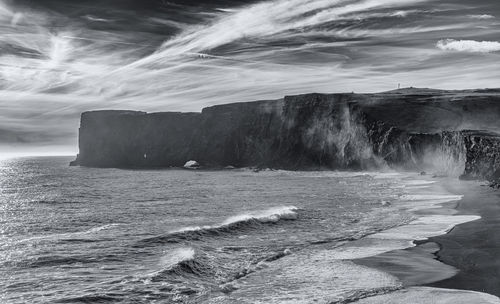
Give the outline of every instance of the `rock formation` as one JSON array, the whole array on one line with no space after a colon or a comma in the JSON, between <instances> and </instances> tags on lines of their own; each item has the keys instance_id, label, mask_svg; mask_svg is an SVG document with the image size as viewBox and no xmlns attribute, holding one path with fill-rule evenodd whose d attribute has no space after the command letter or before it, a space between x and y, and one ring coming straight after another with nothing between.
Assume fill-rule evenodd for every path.
<instances>
[{"instance_id":1,"label":"rock formation","mask_svg":"<svg viewBox=\"0 0 500 304\"><path fill-rule=\"evenodd\" d=\"M500 178L500 90L447 91L424 89L402 89L378 94L310 94L284 97L278 100L228 104L204 108L201 113L150 113L131 111L95 111L82 113L79 137L80 154L72 164L95 167L182 167L188 160L195 159L204 167L264 167L294 169L369 169L387 166L418 170L432 170L450 174L463 174L464 178L486 178L492 180Z\"/></svg>"},{"instance_id":2,"label":"rock formation","mask_svg":"<svg viewBox=\"0 0 500 304\"><path fill-rule=\"evenodd\" d=\"M464 132L464 141L466 149L466 158L464 174L461 177L465 179L486 179L491 181L491 187L500 188L500 136L492 133L478 132L468 131L470 132Z\"/></svg>"}]
</instances>

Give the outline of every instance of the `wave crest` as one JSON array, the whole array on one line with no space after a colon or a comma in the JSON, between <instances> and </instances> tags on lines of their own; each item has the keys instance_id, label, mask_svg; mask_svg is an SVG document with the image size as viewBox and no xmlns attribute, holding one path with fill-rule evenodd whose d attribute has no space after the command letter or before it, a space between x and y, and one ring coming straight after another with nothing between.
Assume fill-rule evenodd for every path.
<instances>
[{"instance_id":1,"label":"wave crest","mask_svg":"<svg viewBox=\"0 0 500 304\"><path fill-rule=\"evenodd\" d=\"M219 225L209 226L204 226L186 227L170 232L165 235L158 236L141 240L139 245L141 246L158 243L178 243L182 241L189 240L189 241L198 240L203 237L210 236L216 236L225 234L229 234L248 229L256 228L262 225L269 224L275 224L282 220L296 220L298 216L297 212L299 209L293 206L283 206L281 207L276 207L261 211L252 213L248 213L234 216L227 219Z\"/></svg>"},{"instance_id":2,"label":"wave crest","mask_svg":"<svg viewBox=\"0 0 500 304\"><path fill-rule=\"evenodd\" d=\"M159 267L160 269L146 275L153 281L162 281L174 275L181 276L187 276L191 275L200 276L209 273L212 268L211 264L201 255L197 255L194 249L190 247L185 248L178 248L169 252L161 258Z\"/></svg>"}]
</instances>

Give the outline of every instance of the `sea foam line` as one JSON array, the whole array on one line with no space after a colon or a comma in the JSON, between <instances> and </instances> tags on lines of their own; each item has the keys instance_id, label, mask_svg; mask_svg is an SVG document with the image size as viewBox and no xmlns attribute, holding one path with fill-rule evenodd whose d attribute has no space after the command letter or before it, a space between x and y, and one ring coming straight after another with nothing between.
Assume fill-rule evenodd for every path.
<instances>
[{"instance_id":1,"label":"sea foam line","mask_svg":"<svg viewBox=\"0 0 500 304\"><path fill-rule=\"evenodd\" d=\"M402 210L412 214L417 218L402 225L392 227L376 233L368 235L360 239L349 242L332 250L331 254L339 259L348 260L371 257L395 250L400 250L416 246L415 241L421 241L436 236L445 234L452 230L455 226L472 221L478 220L482 217L475 215L453 215L425 214L425 210L442 208L443 204L460 201L464 196L440 192L431 189L431 187L437 185L439 181L422 179L413 176L409 176L399 182L404 185L421 185L423 188L402 188L407 190L405 195L400 195L396 201L391 204L391 208ZM391 178L397 178L396 174Z\"/></svg>"}]
</instances>

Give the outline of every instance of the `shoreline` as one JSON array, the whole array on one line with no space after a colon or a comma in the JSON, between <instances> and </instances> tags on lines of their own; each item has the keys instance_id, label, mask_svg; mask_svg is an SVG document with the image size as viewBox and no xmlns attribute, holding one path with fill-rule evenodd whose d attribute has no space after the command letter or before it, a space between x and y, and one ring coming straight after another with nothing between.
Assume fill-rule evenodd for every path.
<instances>
[{"instance_id":1,"label":"shoreline","mask_svg":"<svg viewBox=\"0 0 500 304\"><path fill-rule=\"evenodd\" d=\"M332 244L323 244L313 245L285 256L242 278L231 282L232 292L219 298L220 303L232 303L236 300L247 299L249 292L258 299L285 299L290 294L281 294L274 289L263 291L264 286L276 286L276 279L272 275L278 271L281 285L298 284L295 293L302 296L300 303L311 303L315 295L311 294L311 290L327 288L328 292L318 297L332 303L385 304L389 303L438 304L470 304L500 304L500 298L494 295L478 291L434 287L428 285L452 278L458 273L459 269L436 259L436 253L441 249L440 244L430 241L432 237L445 235L461 224L478 221L480 217L467 212L459 213L456 208L463 196L453 194L445 184L450 183L460 185L462 181L439 178L438 179L407 172L400 175L403 187L407 190L385 205L394 212L403 211L414 216L407 223L366 235L358 239ZM338 289L345 285L355 284L356 288L347 290ZM380 178L387 174L367 173L375 178ZM263 295L252 292L259 289ZM301 272L296 271L299 264Z\"/></svg>"},{"instance_id":2,"label":"shoreline","mask_svg":"<svg viewBox=\"0 0 500 304\"><path fill-rule=\"evenodd\" d=\"M459 214L476 214L482 217L479 220L458 225L447 234L430 238L427 242L435 242L441 247L436 256L438 260L460 270L457 274L450 278L429 284L428 286L441 288L464 289L488 293L500 297L500 232L500 193L496 190L486 186L481 186L479 182L462 181L459 185L450 184L446 185L450 191L455 193L459 191L463 192L464 196L458 203L456 209Z\"/></svg>"},{"instance_id":3,"label":"shoreline","mask_svg":"<svg viewBox=\"0 0 500 304\"><path fill-rule=\"evenodd\" d=\"M495 215L500 215L500 193L488 187L480 187L480 183L476 181L462 181L446 179L436 179L436 186L451 194L462 195L462 199L439 204L437 208L423 208L412 213L423 217L431 215L460 216L477 216L477 219L455 224L442 234L427 237L421 240L415 239L412 247L385 252L377 255L355 260L356 264L384 271L398 278L402 283L403 289L383 295L363 299L358 303L394 303L388 295L397 293L401 297L409 296L414 303L427 303L423 299L432 300L436 303L449 303L438 297L442 295L457 297L453 303L499 303L500 289L500 261L494 258L500 256L500 235L495 235L495 229L500 227L500 218ZM422 299L416 299L422 295Z\"/></svg>"}]
</instances>

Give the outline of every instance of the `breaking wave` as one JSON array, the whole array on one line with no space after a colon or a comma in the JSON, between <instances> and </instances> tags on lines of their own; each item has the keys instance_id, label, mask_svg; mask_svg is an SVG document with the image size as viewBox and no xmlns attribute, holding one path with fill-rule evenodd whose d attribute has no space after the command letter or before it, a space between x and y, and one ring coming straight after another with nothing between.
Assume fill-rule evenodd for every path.
<instances>
[{"instance_id":1,"label":"breaking wave","mask_svg":"<svg viewBox=\"0 0 500 304\"><path fill-rule=\"evenodd\" d=\"M147 275L152 281L161 280L173 275L198 275L200 276L208 272L211 268L210 264L203 260L202 256L197 256L195 250L189 246L185 248L177 248L167 253L161 258L159 267L160 269Z\"/></svg>"},{"instance_id":2,"label":"breaking wave","mask_svg":"<svg viewBox=\"0 0 500 304\"><path fill-rule=\"evenodd\" d=\"M229 234L247 229L251 229L268 224L274 224L282 220L296 220L298 216L297 212L299 209L293 206L285 206L281 207L275 207L259 212L242 214L231 217L227 219L219 225L207 226L184 227L178 230L172 231L166 234L141 240L139 245L141 246L158 243L177 243L188 240L190 241L197 240L206 236L214 236L226 234Z\"/></svg>"}]
</instances>

